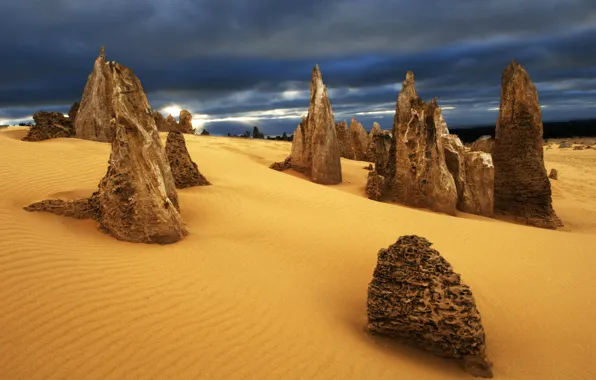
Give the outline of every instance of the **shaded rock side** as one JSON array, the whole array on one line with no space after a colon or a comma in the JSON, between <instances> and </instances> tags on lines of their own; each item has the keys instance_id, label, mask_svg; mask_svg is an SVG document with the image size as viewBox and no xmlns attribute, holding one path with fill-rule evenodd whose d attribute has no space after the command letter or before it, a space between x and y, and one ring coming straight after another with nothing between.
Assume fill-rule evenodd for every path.
<instances>
[{"instance_id":1,"label":"shaded rock side","mask_svg":"<svg viewBox=\"0 0 596 380\"><path fill-rule=\"evenodd\" d=\"M390 161L390 151L392 143L392 139L390 131L386 131L384 130L377 134L373 135L372 140L373 145L374 143L374 153L373 160L375 164L375 169L379 175L385 176L386 174L387 166Z\"/></svg>"},{"instance_id":2,"label":"shaded rock side","mask_svg":"<svg viewBox=\"0 0 596 380\"><path fill-rule=\"evenodd\" d=\"M368 146L367 150L367 154L370 160L370 161L374 162L375 161L376 153L376 148L374 140L375 136L381 133L382 131L381 127L380 126L377 122L374 122L371 130L368 136L369 145Z\"/></svg>"},{"instance_id":3,"label":"shaded rock side","mask_svg":"<svg viewBox=\"0 0 596 380\"><path fill-rule=\"evenodd\" d=\"M470 147L470 151L477 151L492 154L494 143L494 139L489 135L485 136L482 136L475 141Z\"/></svg>"},{"instance_id":4,"label":"shaded rock side","mask_svg":"<svg viewBox=\"0 0 596 380\"><path fill-rule=\"evenodd\" d=\"M350 137L354 153L355 160L362 161L367 161L372 160L368 155L369 140L368 134L360 122L359 122L353 117L350 124Z\"/></svg>"},{"instance_id":5,"label":"shaded rock side","mask_svg":"<svg viewBox=\"0 0 596 380\"><path fill-rule=\"evenodd\" d=\"M193 162L187 149L184 136L181 132L172 131L168 133L165 149L175 184L178 189L196 186L201 186L212 185L200 172L196 163Z\"/></svg>"},{"instance_id":6,"label":"shaded rock side","mask_svg":"<svg viewBox=\"0 0 596 380\"><path fill-rule=\"evenodd\" d=\"M253 139L264 139L264 134L260 132L257 126L254 126L253 129L252 135Z\"/></svg>"},{"instance_id":7,"label":"shaded rock side","mask_svg":"<svg viewBox=\"0 0 596 380\"><path fill-rule=\"evenodd\" d=\"M64 138L73 137L75 133L72 121L70 118L66 117L60 112L47 112L41 111L35 113L33 117L35 124L31 126L26 136L21 139L24 141L40 141L55 138Z\"/></svg>"},{"instance_id":8,"label":"shaded rock side","mask_svg":"<svg viewBox=\"0 0 596 380\"><path fill-rule=\"evenodd\" d=\"M310 170L309 176L313 182L321 184L337 184L342 182L342 177L339 145L335 128L335 122L331 106L325 85L323 83L322 76L317 64L313 70L310 92L310 105L307 120L307 137L306 142L309 144Z\"/></svg>"},{"instance_id":9,"label":"shaded rock side","mask_svg":"<svg viewBox=\"0 0 596 380\"><path fill-rule=\"evenodd\" d=\"M368 330L373 334L383 335L422 348L442 357L451 358L460 362L466 371L475 376L492 378L492 364L487 356L485 334L480 314L477 310L474 297L470 289L461 279L460 275L454 272L452 267L436 250L432 249L429 241L421 237L410 235L400 237L396 243L378 252L378 259L372 281L368 287L367 313L368 317Z\"/></svg>"},{"instance_id":10,"label":"shaded rock side","mask_svg":"<svg viewBox=\"0 0 596 380\"><path fill-rule=\"evenodd\" d=\"M549 174L549 178L554 180L558 180L558 171L556 169L552 168Z\"/></svg>"},{"instance_id":11,"label":"shaded rock side","mask_svg":"<svg viewBox=\"0 0 596 380\"><path fill-rule=\"evenodd\" d=\"M471 213L488 217L494 217L494 167L491 155L484 152L467 152L465 155L465 181L466 191L469 195L463 202L461 210L465 212Z\"/></svg>"},{"instance_id":12,"label":"shaded rock side","mask_svg":"<svg viewBox=\"0 0 596 380\"><path fill-rule=\"evenodd\" d=\"M279 171L284 171L289 169L292 168L291 161L291 156L289 156L282 162L276 162L270 165L270 168Z\"/></svg>"},{"instance_id":13,"label":"shaded rock side","mask_svg":"<svg viewBox=\"0 0 596 380\"><path fill-rule=\"evenodd\" d=\"M186 236L187 232L178 210L178 199L174 181L154 120L149 109L140 97L140 93L136 81L131 81L130 70L120 65L111 63L108 65L114 94L110 108L114 110L114 116L109 127L114 133L111 144L111 151L107 173L101 181L97 191L87 200L64 201L56 200L38 202L24 208L29 211L47 211L62 215L85 218L90 217L97 220L103 230L120 240L134 242L167 244L175 242Z\"/></svg>"},{"instance_id":14,"label":"shaded rock side","mask_svg":"<svg viewBox=\"0 0 596 380\"><path fill-rule=\"evenodd\" d=\"M514 216L516 219L535 226L554 229L562 224L552 208L551 187L544 164L543 151L543 127L537 91L525 69L514 60L504 71L502 78L501 100L493 150L493 160L495 168L494 201L496 212Z\"/></svg>"},{"instance_id":15,"label":"shaded rock side","mask_svg":"<svg viewBox=\"0 0 596 380\"><path fill-rule=\"evenodd\" d=\"M74 128L75 123L80 105L78 102L74 102L71 106L68 112L68 116Z\"/></svg>"},{"instance_id":16,"label":"shaded rock side","mask_svg":"<svg viewBox=\"0 0 596 380\"><path fill-rule=\"evenodd\" d=\"M335 126L340 152L340 156L347 159L355 159L354 149L353 148L349 130L346 121L336 122Z\"/></svg>"},{"instance_id":17,"label":"shaded rock side","mask_svg":"<svg viewBox=\"0 0 596 380\"><path fill-rule=\"evenodd\" d=\"M194 129L192 125L192 115L189 111L185 110L181 110L179 116L178 131L182 133L194 134Z\"/></svg>"},{"instance_id":18,"label":"shaded rock side","mask_svg":"<svg viewBox=\"0 0 596 380\"><path fill-rule=\"evenodd\" d=\"M441 137L443 146L446 165L454 180L457 192L457 209L466 212L466 205L473 203L472 197L467 186L465 165L466 161L466 152L463 144L457 135L446 134Z\"/></svg>"},{"instance_id":19,"label":"shaded rock side","mask_svg":"<svg viewBox=\"0 0 596 380\"><path fill-rule=\"evenodd\" d=\"M458 197L454 180L446 165L440 132L435 124L435 111L437 107L436 100L426 103L417 98L410 103L410 117L405 124L394 125L394 131L391 151L386 171L388 175L393 175L390 184L390 189L392 200L414 207L427 208L434 211L455 215L456 206ZM401 114L399 100L403 97L400 93L395 119L401 119ZM393 154L395 158L395 166L393 167L391 162Z\"/></svg>"},{"instance_id":20,"label":"shaded rock side","mask_svg":"<svg viewBox=\"0 0 596 380\"><path fill-rule=\"evenodd\" d=\"M365 190L366 197L369 199L379 201L384 194L385 186L385 178L381 175L380 175L375 171L371 171L368 175Z\"/></svg>"}]
</instances>

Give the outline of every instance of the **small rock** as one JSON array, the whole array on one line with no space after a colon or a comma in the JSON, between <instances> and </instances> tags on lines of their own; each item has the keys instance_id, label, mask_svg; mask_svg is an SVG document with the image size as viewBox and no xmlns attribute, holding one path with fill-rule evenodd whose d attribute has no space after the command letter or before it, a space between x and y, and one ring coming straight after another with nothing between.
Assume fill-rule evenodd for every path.
<instances>
[{"instance_id":1,"label":"small rock","mask_svg":"<svg viewBox=\"0 0 596 380\"><path fill-rule=\"evenodd\" d=\"M572 146L572 144L568 142L563 142L559 144L559 149L564 149L573 147Z\"/></svg>"},{"instance_id":2,"label":"small rock","mask_svg":"<svg viewBox=\"0 0 596 380\"><path fill-rule=\"evenodd\" d=\"M277 162L270 165L270 168L279 171L284 171L289 169L292 168L291 161L291 156L289 156L282 162Z\"/></svg>"},{"instance_id":3,"label":"small rock","mask_svg":"<svg viewBox=\"0 0 596 380\"><path fill-rule=\"evenodd\" d=\"M549 178L554 180L558 180L558 171L556 169L552 168L550 171L549 176Z\"/></svg>"},{"instance_id":4,"label":"small rock","mask_svg":"<svg viewBox=\"0 0 596 380\"><path fill-rule=\"evenodd\" d=\"M579 146L576 146L572 149L575 150L582 150L586 149L586 147L582 145L577 145Z\"/></svg>"},{"instance_id":5,"label":"small rock","mask_svg":"<svg viewBox=\"0 0 596 380\"><path fill-rule=\"evenodd\" d=\"M182 133L194 134L194 129L192 125L192 116L190 112L186 110L181 110L179 116L179 127L178 131Z\"/></svg>"},{"instance_id":6,"label":"small rock","mask_svg":"<svg viewBox=\"0 0 596 380\"><path fill-rule=\"evenodd\" d=\"M379 201L382 196L384 192L385 178L374 171L369 172L365 189L366 197L372 200Z\"/></svg>"},{"instance_id":7,"label":"small rock","mask_svg":"<svg viewBox=\"0 0 596 380\"><path fill-rule=\"evenodd\" d=\"M366 170L367 170L371 171L374 170L373 165L371 164L367 165L369 166L362 167Z\"/></svg>"},{"instance_id":8,"label":"small rock","mask_svg":"<svg viewBox=\"0 0 596 380\"><path fill-rule=\"evenodd\" d=\"M33 117L35 124L29 129L28 134L21 140L26 141L39 141L56 138L66 138L75 136L75 132L73 120L59 112L45 112L41 111L34 114Z\"/></svg>"}]
</instances>

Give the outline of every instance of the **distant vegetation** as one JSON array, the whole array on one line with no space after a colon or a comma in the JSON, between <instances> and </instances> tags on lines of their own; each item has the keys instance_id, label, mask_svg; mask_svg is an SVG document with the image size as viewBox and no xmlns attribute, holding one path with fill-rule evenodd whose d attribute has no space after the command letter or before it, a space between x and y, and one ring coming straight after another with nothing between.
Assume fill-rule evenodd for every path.
<instances>
[{"instance_id":1,"label":"distant vegetation","mask_svg":"<svg viewBox=\"0 0 596 380\"><path fill-rule=\"evenodd\" d=\"M576 120L556 122L543 122L543 139L556 138L587 137L596 137L596 119L586 119L582 120ZM482 126L458 129L454 128L451 130L453 134L457 135L464 143L472 143L480 137L486 135L494 137L495 131L495 125L491 126Z\"/></svg>"}]
</instances>

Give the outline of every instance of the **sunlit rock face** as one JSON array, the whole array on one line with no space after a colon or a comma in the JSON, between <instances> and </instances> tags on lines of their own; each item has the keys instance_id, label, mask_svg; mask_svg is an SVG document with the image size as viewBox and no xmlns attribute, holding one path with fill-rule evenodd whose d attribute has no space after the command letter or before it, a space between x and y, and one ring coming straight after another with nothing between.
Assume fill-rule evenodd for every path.
<instances>
[{"instance_id":1,"label":"sunlit rock face","mask_svg":"<svg viewBox=\"0 0 596 380\"><path fill-rule=\"evenodd\" d=\"M112 94L108 99L113 113L109 126L102 131L104 137L110 135L111 151L107 173L100 182L98 189L90 198L72 201L50 200L38 202L26 207L26 211L46 211L77 218L91 218L97 220L103 230L120 240L134 242L167 244L175 242L186 236L187 232L178 209L178 198L172 173L151 111L136 77L132 77L129 69L115 63L106 63L107 71Z\"/></svg>"},{"instance_id":2,"label":"sunlit rock face","mask_svg":"<svg viewBox=\"0 0 596 380\"><path fill-rule=\"evenodd\" d=\"M340 155L340 148L337 137L336 126L326 88L323 81L318 65L313 69L310 91L310 103L308 115L303 120L295 131L292 146L291 158L289 162L292 168L305 174L314 182L322 184L337 184L342 182ZM283 163L270 166L275 169L284 167Z\"/></svg>"},{"instance_id":3,"label":"sunlit rock face","mask_svg":"<svg viewBox=\"0 0 596 380\"><path fill-rule=\"evenodd\" d=\"M115 132L111 122L116 112L115 105L122 96L130 97L136 106L145 112L151 112L147 99L140 81L129 68L114 61L106 61L104 48L102 47L99 55L95 61L93 69L87 81L75 122L76 137L89 140L108 142L114 137Z\"/></svg>"},{"instance_id":4,"label":"sunlit rock face","mask_svg":"<svg viewBox=\"0 0 596 380\"><path fill-rule=\"evenodd\" d=\"M518 63L514 61L504 70L502 77L501 100L492 155L495 169L494 182L494 196L495 212L510 215L527 224L552 229L562 225L552 206L551 188L544 163L543 152L543 127L537 91L525 69Z\"/></svg>"},{"instance_id":5,"label":"sunlit rock face","mask_svg":"<svg viewBox=\"0 0 596 380\"><path fill-rule=\"evenodd\" d=\"M368 135L362 124L353 117L350 124L350 138L354 154L354 159L361 161L366 161L370 160L368 154L369 140Z\"/></svg>"}]
</instances>

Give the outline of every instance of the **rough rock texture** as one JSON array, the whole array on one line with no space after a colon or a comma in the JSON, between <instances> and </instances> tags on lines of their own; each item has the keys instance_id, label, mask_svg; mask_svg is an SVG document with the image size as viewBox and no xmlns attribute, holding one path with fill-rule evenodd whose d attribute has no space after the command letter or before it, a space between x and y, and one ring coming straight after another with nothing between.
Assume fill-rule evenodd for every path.
<instances>
[{"instance_id":1,"label":"rough rock texture","mask_svg":"<svg viewBox=\"0 0 596 380\"><path fill-rule=\"evenodd\" d=\"M90 198L72 201L52 200L38 202L24 208L28 211L46 211L79 218L92 218L98 221L102 229L120 240L135 242L166 244L176 242L185 236L187 232L178 210L178 198L170 167L145 95L139 87L138 79L132 80L130 70L115 63L105 64L108 70L107 74L113 92L109 99L111 103L107 105L113 112L114 117L106 130L113 131L112 148L107 173L101 181L98 189Z\"/></svg>"},{"instance_id":2,"label":"rough rock texture","mask_svg":"<svg viewBox=\"0 0 596 380\"><path fill-rule=\"evenodd\" d=\"M40 141L55 138L64 138L73 137L75 133L72 121L70 118L66 117L60 112L45 112L41 111L34 114L33 117L35 123L29 130L26 136L21 140L26 141Z\"/></svg>"},{"instance_id":3,"label":"rough rock texture","mask_svg":"<svg viewBox=\"0 0 596 380\"><path fill-rule=\"evenodd\" d=\"M376 158L376 151L375 136L376 136L382 133L382 130L380 126L377 122L374 122L371 131L368 136L369 146L368 144L367 152L367 156L368 156L370 160L374 162Z\"/></svg>"},{"instance_id":4,"label":"rough rock texture","mask_svg":"<svg viewBox=\"0 0 596 380\"><path fill-rule=\"evenodd\" d=\"M378 201L382 197L384 193L385 183L385 178L381 175L380 175L375 171L371 171L368 175L365 190L366 197L369 199Z\"/></svg>"},{"instance_id":5,"label":"rough rock texture","mask_svg":"<svg viewBox=\"0 0 596 380\"><path fill-rule=\"evenodd\" d=\"M340 152L340 157L351 159L355 158L354 150L352 144L350 133L346 121L336 122L335 126Z\"/></svg>"},{"instance_id":6,"label":"rough rock texture","mask_svg":"<svg viewBox=\"0 0 596 380\"><path fill-rule=\"evenodd\" d=\"M390 161L390 152L392 144L392 137L390 131L384 130L372 136L372 142L374 145L374 154L373 159L375 163L375 170L381 175L386 175L385 171Z\"/></svg>"},{"instance_id":7,"label":"rough rock texture","mask_svg":"<svg viewBox=\"0 0 596 380\"><path fill-rule=\"evenodd\" d=\"M136 103L145 107L149 108L144 91L139 80L130 69L114 61L106 62L104 48L102 47L99 55L95 61L93 69L86 83L75 123L76 137L81 139L108 142L114 137L111 121L115 112L113 106L119 94L115 87L115 81L120 81L122 86L125 82L129 96L133 96L137 99ZM113 77L118 74L118 79Z\"/></svg>"},{"instance_id":8,"label":"rough rock texture","mask_svg":"<svg viewBox=\"0 0 596 380\"><path fill-rule=\"evenodd\" d=\"M291 156L289 156L282 162L277 162L270 165L270 168L279 171L283 171L291 168L292 167L291 162Z\"/></svg>"},{"instance_id":9,"label":"rough rock texture","mask_svg":"<svg viewBox=\"0 0 596 380\"><path fill-rule=\"evenodd\" d=\"M194 129L192 125L192 116L190 112L186 110L181 110L179 115L178 132L192 134L194 133Z\"/></svg>"},{"instance_id":10,"label":"rough rock texture","mask_svg":"<svg viewBox=\"0 0 596 380\"><path fill-rule=\"evenodd\" d=\"M352 118L349 129L350 133L350 140L351 140L354 153L354 159L360 161L367 161L370 159L368 155L369 140L368 135L361 123L354 118Z\"/></svg>"},{"instance_id":11,"label":"rough rock texture","mask_svg":"<svg viewBox=\"0 0 596 380\"><path fill-rule=\"evenodd\" d=\"M488 217L494 217L494 167L491 155L484 152L467 152L465 155L465 187L466 191L469 195L462 204L462 211Z\"/></svg>"},{"instance_id":12,"label":"rough rock texture","mask_svg":"<svg viewBox=\"0 0 596 380\"><path fill-rule=\"evenodd\" d=\"M341 183L342 179L339 144L337 138L334 119L326 88L323 83L321 73L317 64L313 70L310 92L310 103L308 115L300 124L294 134L292 146L291 161L292 168L302 172L314 182L322 184L336 184Z\"/></svg>"},{"instance_id":13,"label":"rough rock texture","mask_svg":"<svg viewBox=\"0 0 596 380\"><path fill-rule=\"evenodd\" d=\"M457 209L465 212L469 212L469 207L466 207L473 203L472 196L468 188L466 180L466 152L464 146L458 136L449 134L445 134L441 138L443 146L446 165L454 180L457 191Z\"/></svg>"},{"instance_id":14,"label":"rough rock texture","mask_svg":"<svg viewBox=\"0 0 596 380\"><path fill-rule=\"evenodd\" d=\"M424 102L419 98L411 99L409 94L415 94L413 75L409 72L404 83L397 104L393 130L393 141L390 154L389 163L386 169L389 173L389 187L394 201L415 207L427 208L434 211L455 215L457 199L457 191L454 180L446 165L443 147L441 139L442 127L435 124L435 112L438 107L435 100L428 103ZM391 162L395 156L394 167Z\"/></svg>"},{"instance_id":15,"label":"rough rock texture","mask_svg":"<svg viewBox=\"0 0 596 380\"><path fill-rule=\"evenodd\" d=\"M478 151L487 153L492 154L494 143L494 139L489 135L485 136L482 136L475 141L470 147L470 151Z\"/></svg>"},{"instance_id":16,"label":"rough rock texture","mask_svg":"<svg viewBox=\"0 0 596 380\"><path fill-rule=\"evenodd\" d=\"M258 127L254 126L252 135L253 139L264 139L264 134L259 131Z\"/></svg>"},{"instance_id":17,"label":"rough rock texture","mask_svg":"<svg viewBox=\"0 0 596 380\"><path fill-rule=\"evenodd\" d=\"M529 225L553 229L562 224L552 208L551 188L544 165L542 136L543 128L537 91L525 69L518 63L514 61L505 69L502 78L501 101L496 128L495 143L493 149L493 160L495 168L494 202L496 212L511 215Z\"/></svg>"},{"instance_id":18,"label":"rough rock texture","mask_svg":"<svg viewBox=\"0 0 596 380\"><path fill-rule=\"evenodd\" d=\"M492 364L487 356L484 330L474 297L470 289L453 270L451 265L435 250L431 248L431 243L424 238L413 235L400 237L395 244L378 252L378 261L373 275L373 279L368 288L368 328L371 333L388 336L402 342L418 346L437 355L458 360L463 366L465 370L475 376L489 378L493 376L491 368Z\"/></svg>"},{"instance_id":19,"label":"rough rock texture","mask_svg":"<svg viewBox=\"0 0 596 380\"><path fill-rule=\"evenodd\" d=\"M202 175L198 169L197 164L193 162L187 149L184 136L181 132L172 131L168 133L165 149L173 177L176 187L180 189L195 186L200 186L211 185L211 183Z\"/></svg>"},{"instance_id":20,"label":"rough rock texture","mask_svg":"<svg viewBox=\"0 0 596 380\"><path fill-rule=\"evenodd\" d=\"M74 128L74 124L76 120L78 113L78 112L80 105L78 102L74 102L70 108L68 112L68 116Z\"/></svg>"},{"instance_id":21,"label":"rough rock texture","mask_svg":"<svg viewBox=\"0 0 596 380\"><path fill-rule=\"evenodd\" d=\"M549 178L554 180L558 180L558 171L556 169L552 168L549 174Z\"/></svg>"}]
</instances>

